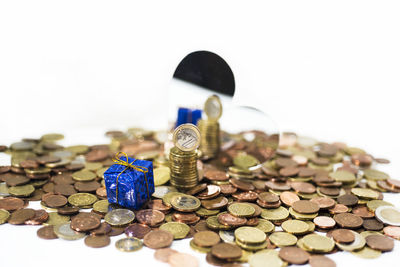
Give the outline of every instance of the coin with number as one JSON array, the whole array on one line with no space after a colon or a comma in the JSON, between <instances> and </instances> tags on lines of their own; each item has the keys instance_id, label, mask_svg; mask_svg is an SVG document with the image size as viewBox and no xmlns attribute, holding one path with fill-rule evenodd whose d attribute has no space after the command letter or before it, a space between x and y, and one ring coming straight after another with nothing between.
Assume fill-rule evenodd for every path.
<instances>
[{"instance_id":1,"label":"coin with number","mask_svg":"<svg viewBox=\"0 0 400 267\"><path fill-rule=\"evenodd\" d=\"M192 124L188 123L187 124L183 124L176 128L173 134L173 141L176 147L183 151L192 151L198 148L200 144L200 132L196 126Z\"/></svg>"}]
</instances>

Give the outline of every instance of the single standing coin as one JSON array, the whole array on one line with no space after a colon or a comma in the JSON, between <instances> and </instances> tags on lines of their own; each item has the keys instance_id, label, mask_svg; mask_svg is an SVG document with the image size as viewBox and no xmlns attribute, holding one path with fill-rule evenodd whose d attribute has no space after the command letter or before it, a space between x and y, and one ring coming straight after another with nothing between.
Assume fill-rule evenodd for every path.
<instances>
[{"instance_id":1,"label":"single standing coin","mask_svg":"<svg viewBox=\"0 0 400 267\"><path fill-rule=\"evenodd\" d=\"M198 267L198 260L193 256L189 254L183 253L181 253L177 252L179 253L174 253L169 256L168 261L171 267Z\"/></svg>"},{"instance_id":2,"label":"single standing coin","mask_svg":"<svg viewBox=\"0 0 400 267\"><path fill-rule=\"evenodd\" d=\"M158 230L154 230L148 233L144 236L143 241L144 245L150 248L154 249L158 249L162 248L169 247L173 241L174 237L172 233L168 231L165 231L160 229Z\"/></svg>"},{"instance_id":3,"label":"single standing coin","mask_svg":"<svg viewBox=\"0 0 400 267\"><path fill-rule=\"evenodd\" d=\"M285 261L292 264L297 264L299 265L307 263L309 259L310 255L305 251L297 247L284 247L280 249L279 253L279 257L283 259Z\"/></svg>"},{"instance_id":4,"label":"single standing coin","mask_svg":"<svg viewBox=\"0 0 400 267\"><path fill-rule=\"evenodd\" d=\"M96 235L98 236L92 235L90 235L85 238L84 243L89 247L96 248L100 248L108 246L110 243L110 237L106 235Z\"/></svg>"},{"instance_id":5,"label":"single standing coin","mask_svg":"<svg viewBox=\"0 0 400 267\"><path fill-rule=\"evenodd\" d=\"M131 252L136 251L142 248L143 247L143 243L140 239L132 237L128 237L130 238L125 238L118 240L115 244L116 248L121 251L126 252Z\"/></svg>"},{"instance_id":6,"label":"single standing coin","mask_svg":"<svg viewBox=\"0 0 400 267\"><path fill-rule=\"evenodd\" d=\"M213 121L218 121L218 120L222 115L222 104L219 97L216 95L211 95L206 101L204 105L204 112L206 113L208 120Z\"/></svg>"},{"instance_id":7,"label":"single standing coin","mask_svg":"<svg viewBox=\"0 0 400 267\"><path fill-rule=\"evenodd\" d=\"M173 141L175 146L179 149L183 151L192 151L198 148L200 144L200 131L195 125L188 123L180 125L176 128L173 134Z\"/></svg>"},{"instance_id":8,"label":"single standing coin","mask_svg":"<svg viewBox=\"0 0 400 267\"><path fill-rule=\"evenodd\" d=\"M65 223L61 224L58 224L54 226L54 232L59 238L67 240L76 240L85 237L85 234L83 233L78 232L74 231L71 227L71 223Z\"/></svg>"},{"instance_id":9,"label":"single standing coin","mask_svg":"<svg viewBox=\"0 0 400 267\"><path fill-rule=\"evenodd\" d=\"M50 240L51 239L57 239L58 237L54 232L54 226L52 225L48 225L50 226L44 226L39 229L38 228L37 235L38 237L44 239Z\"/></svg>"},{"instance_id":10,"label":"single standing coin","mask_svg":"<svg viewBox=\"0 0 400 267\"><path fill-rule=\"evenodd\" d=\"M107 213L104 218L105 221L112 226L122 226L126 225L130 223L135 219L135 215L133 211L126 209L116 209Z\"/></svg>"}]
</instances>

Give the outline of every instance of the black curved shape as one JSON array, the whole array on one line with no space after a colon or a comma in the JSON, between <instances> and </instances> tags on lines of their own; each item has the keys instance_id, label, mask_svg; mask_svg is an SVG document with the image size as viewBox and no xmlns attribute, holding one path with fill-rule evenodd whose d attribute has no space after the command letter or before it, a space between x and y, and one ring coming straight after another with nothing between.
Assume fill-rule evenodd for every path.
<instances>
[{"instance_id":1,"label":"black curved shape","mask_svg":"<svg viewBox=\"0 0 400 267\"><path fill-rule=\"evenodd\" d=\"M233 73L226 61L217 54L207 51L197 51L189 54L180 62L175 71L173 77L179 79L198 85L219 93L231 96L233 96L235 91L235 82Z\"/></svg>"}]
</instances>

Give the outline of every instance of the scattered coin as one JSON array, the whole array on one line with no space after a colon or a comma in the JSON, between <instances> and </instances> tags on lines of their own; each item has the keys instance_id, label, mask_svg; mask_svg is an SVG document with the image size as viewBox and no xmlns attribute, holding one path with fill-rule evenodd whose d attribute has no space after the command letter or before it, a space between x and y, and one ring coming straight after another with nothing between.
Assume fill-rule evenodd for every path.
<instances>
[{"instance_id":1,"label":"scattered coin","mask_svg":"<svg viewBox=\"0 0 400 267\"><path fill-rule=\"evenodd\" d=\"M150 248L154 249L158 249L168 247L170 246L174 238L173 234L168 231L166 231L159 229L161 230L154 230L148 233L144 236L143 241L144 245Z\"/></svg>"},{"instance_id":2,"label":"scattered coin","mask_svg":"<svg viewBox=\"0 0 400 267\"><path fill-rule=\"evenodd\" d=\"M151 231L151 229L149 226L142 224L134 223L132 224L126 228L125 229L125 234L129 237L133 237L141 239L143 239L145 235Z\"/></svg>"},{"instance_id":3,"label":"scattered coin","mask_svg":"<svg viewBox=\"0 0 400 267\"><path fill-rule=\"evenodd\" d=\"M131 252L136 251L142 248L143 244L143 242L139 239L132 237L128 237L130 238L125 238L118 240L115 244L116 248L121 251L126 252Z\"/></svg>"},{"instance_id":4,"label":"scattered coin","mask_svg":"<svg viewBox=\"0 0 400 267\"><path fill-rule=\"evenodd\" d=\"M54 226L54 232L59 238L67 240L76 240L85 237L85 235L86 234L75 231L71 228L71 223L65 223L61 224L58 224Z\"/></svg>"},{"instance_id":5,"label":"scattered coin","mask_svg":"<svg viewBox=\"0 0 400 267\"><path fill-rule=\"evenodd\" d=\"M198 260L193 256L189 254L183 253L181 253L177 252L179 253L174 253L169 256L168 259L168 263L169 263L171 267L198 267Z\"/></svg>"},{"instance_id":6,"label":"scattered coin","mask_svg":"<svg viewBox=\"0 0 400 267\"><path fill-rule=\"evenodd\" d=\"M367 244L370 248L384 252L390 251L393 250L394 246L394 241L391 239L385 236L381 235L370 235L365 238Z\"/></svg>"},{"instance_id":7,"label":"scattered coin","mask_svg":"<svg viewBox=\"0 0 400 267\"><path fill-rule=\"evenodd\" d=\"M219 243L215 245L213 245L211 251L212 255L220 259L236 259L241 257L242 256L242 252L241 248L236 245L227 243Z\"/></svg>"},{"instance_id":8,"label":"scattered coin","mask_svg":"<svg viewBox=\"0 0 400 267\"><path fill-rule=\"evenodd\" d=\"M53 239L57 239L58 237L54 232L54 226L52 225L48 225L50 226L44 226L39 229L38 228L37 235L38 237L44 239L49 239L47 240Z\"/></svg>"},{"instance_id":9,"label":"scattered coin","mask_svg":"<svg viewBox=\"0 0 400 267\"><path fill-rule=\"evenodd\" d=\"M179 252L175 250L170 248L160 248L162 249L157 249L154 254L155 259L156 259L163 262L167 263L170 255L177 253Z\"/></svg>"},{"instance_id":10,"label":"scattered coin","mask_svg":"<svg viewBox=\"0 0 400 267\"><path fill-rule=\"evenodd\" d=\"M100 248L108 246L110 243L110 237L106 235L90 235L86 237L84 241L87 246L89 247L96 248Z\"/></svg>"},{"instance_id":11,"label":"scattered coin","mask_svg":"<svg viewBox=\"0 0 400 267\"><path fill-rule=\"evenodd\" d=\"M313 267L336 267L336 265L334 261L333 261L329 258L325 256L321 255L314 255L310 257L309 262L310 266Z\"/></svg>"},{"instance_id":12,"label":"scattered coin","mask_svg":"<svg viewBox=\"0 0 400 267\"><path fill-rule=\"evenodd\" d=\"M308 262L310 255L305 251L299 248L295 247L284 247L280 249L279 254L279 258L280 256L283 260L292 264L304 264Z\"/></svg>"},{"instance_id":13,"label":"scattered coin","mask_svg":"<svg viewBox=\"0 0 400 267\"><path fill-rule=\"evenodd\" d=\"M107 213L104 218L105 221L112 226L122 226L126 225L130 223L135 219L135 213L127 209L116 209Z\"/></svg>"}]
</instances>

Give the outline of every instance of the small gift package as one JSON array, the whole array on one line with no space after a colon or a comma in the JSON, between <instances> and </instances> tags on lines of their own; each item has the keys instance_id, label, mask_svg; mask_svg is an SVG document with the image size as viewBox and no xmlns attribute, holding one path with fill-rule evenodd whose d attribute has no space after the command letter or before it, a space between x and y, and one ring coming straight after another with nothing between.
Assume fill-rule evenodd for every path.
<instances>
[{"instance_id":1,"label":"small gift package","mask_svg":"<svg viewBox=\"0 0 400 267\"><path fill-rule=\"evenodd\" d=\"M118 152L113 160L116 164L111 165L104 174L104 178L107 192L108 202L118 204L124 207L137 210L147 201L149 200L154 191L153 164L151 161L141 160L130 158L124 152Z\"/></svg>"}]
</instances>

